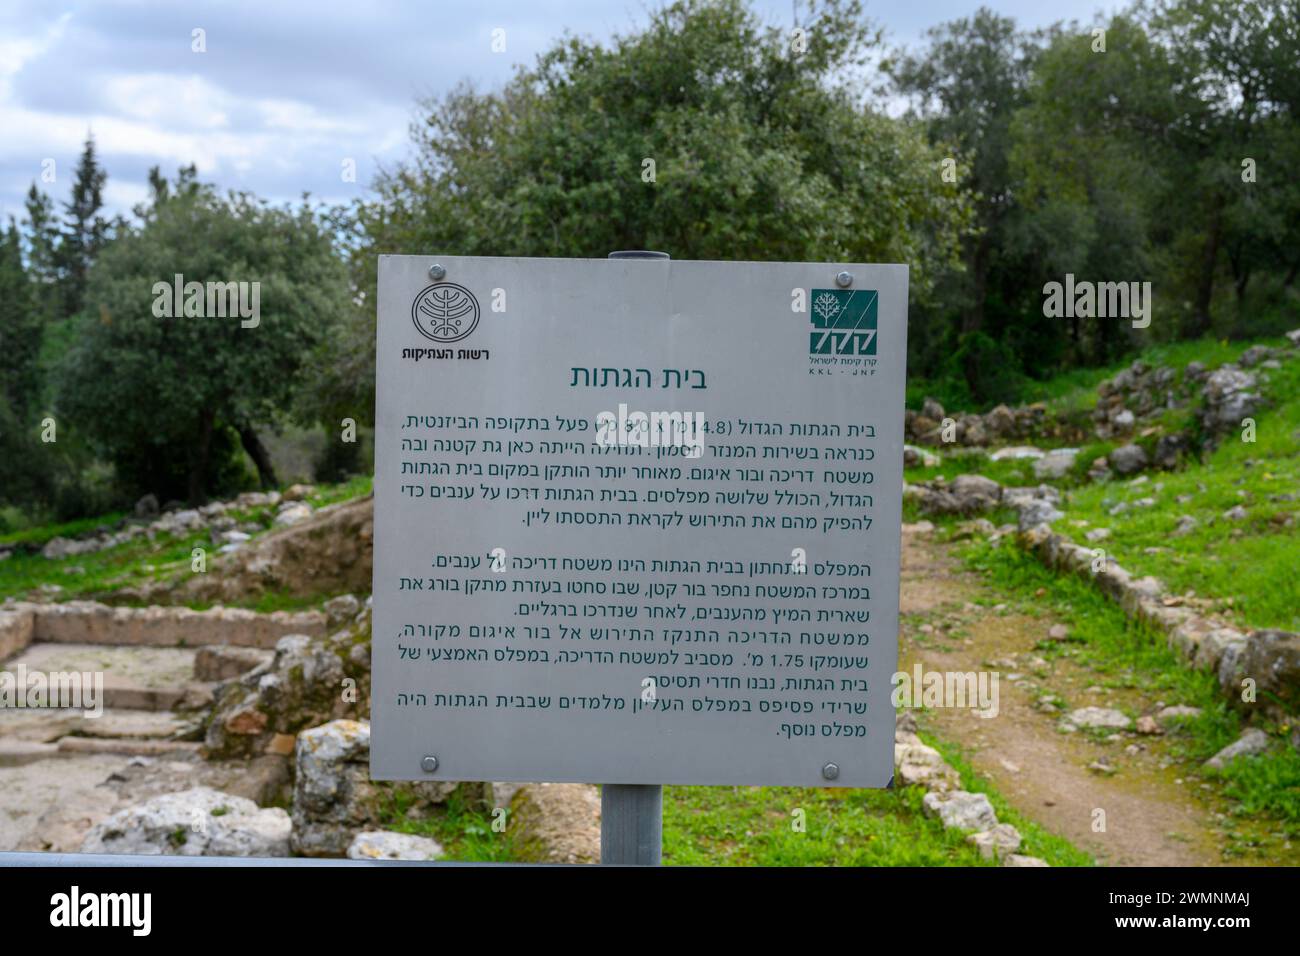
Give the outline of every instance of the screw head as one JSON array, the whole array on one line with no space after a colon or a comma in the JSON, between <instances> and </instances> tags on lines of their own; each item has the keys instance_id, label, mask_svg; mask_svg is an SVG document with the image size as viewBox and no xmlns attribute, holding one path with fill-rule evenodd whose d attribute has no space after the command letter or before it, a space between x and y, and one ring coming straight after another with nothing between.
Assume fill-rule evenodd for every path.
<instances>
[{"instance_id":1,"label":"screw head","mask_svg":"<svg viewBox=\"0 0 1300 956\"><path fill-rule=\"evenodd\" d=\"M837 764L833 763L827 763L822 769L822 774L825 779L830 780L834 780L838 778L839 774L839 768Z\"/></svg>"},{"instance_id":2,"label":"screw head","mask_svg":"<svg viewBox=\"0 0 1300 956\"><path fill-rule=\"evenodd\" d=\"M435 281L442 280L446 275L446 270L442 265L435 263L429 267L428 274L430 278Z\"/></svg>"},{"instance_id":3,"label":"screw head","mask_svg":"<svg viewBox=\"0 0 1300 956\"><path fill-rule=\"evenodd\" d=\"M423 758L421 762L421 767L424 772L429 773L434 773L438 768L439 762L436 756L429 755Z\"/></svg>"},{"instance_id":4,"label":"screw head","mask_svg":"<svg viewBox=\"0 0 1300 956\"><path fill-rule=\"evenodd\" d=\"M836 279L836 284L842 288L846 288L852 285L853 281L853 276L849 273L844 271L837 274Z\"/></svg>"}]
</instances>

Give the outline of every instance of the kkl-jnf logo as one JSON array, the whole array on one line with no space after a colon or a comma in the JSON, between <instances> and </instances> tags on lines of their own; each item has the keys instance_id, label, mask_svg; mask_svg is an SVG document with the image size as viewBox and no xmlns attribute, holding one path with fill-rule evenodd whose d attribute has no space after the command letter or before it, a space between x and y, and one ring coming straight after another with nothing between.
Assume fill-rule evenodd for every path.
<instances>
[{"instance_id":1,"label":"kkl-jnf logo","mask_svg":"<svg viewBox=\"0 0 1300 956\"><path fill-rule=\"evenodd\" d=\"M810 355L877 355L877 342L878 292L873 290L811 289L812 330L810 334Z\"/></svg>"}]
</instances>

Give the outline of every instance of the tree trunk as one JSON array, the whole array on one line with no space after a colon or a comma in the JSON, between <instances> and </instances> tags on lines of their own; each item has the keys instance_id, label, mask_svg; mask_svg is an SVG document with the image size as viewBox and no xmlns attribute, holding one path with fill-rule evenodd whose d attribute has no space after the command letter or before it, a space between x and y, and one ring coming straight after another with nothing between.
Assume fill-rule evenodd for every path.
<instances>
[{"instance_id":1,"label":"tree trunk","mask_svg":"<svg viewBox=\"0 0 1300 956\"><path fill-rule=\"evenodd\" d=\"M987 232L977 240L971 258L970 269L973 281L971 301L963 316L962 333L969 333L981 331L984 324L985 298L987 293L987 265L989 254Z\"/></svg>"},{"instance_id":2,"label":"tree trunk","mask_svg":"<svg viewBox=\"0 0 1300 956\"><path fill-rule=\"evenodd\" d=\"M244 449L257 468L262 489L267 490L277 487L279 483L269 454L256 432L251 426L242 426L239 430L239 436Z\"/></svg>"},{"instance_id":3,"label":"tree trunk","mask_svg":"<svg viewBox=\"0 0 1300 956\"><path fill-rule=\"evenodd\" d=\"M1290 288L1300 272L1300 260L1297 260L1290 268L1284 280L1283 285L1284 288Z\"/></svg>"},{"instance_id":4,"label":"tree trunk","mask_svg":"<svg viewBox=\"0 0 1300 956\"><path fill-rule=\"evenodd\" d=\"M206 482L210 463L211 447L214 424L214 414L210 408L201 410L196 444L191 455L188 483L188 500L191 505L203 504L206 500Z\"/></svg>"},{"instance_id":5,"label":"tree trunk","mask_svg":"<svg viewBox=\"0 0 1300 956\"><path fill-rule=\"evenodd\" d=\"M1215 271L1218 259L1221 228L1221 215L1222 199L1216 195L1212 204L1206 239L1203 251L1200 274L1198 278L1191 331L1192 336L1206 335L1210 330L1211 324L1211 314L1210 310L1213 294Z\"/></svg>"}]
</instances>

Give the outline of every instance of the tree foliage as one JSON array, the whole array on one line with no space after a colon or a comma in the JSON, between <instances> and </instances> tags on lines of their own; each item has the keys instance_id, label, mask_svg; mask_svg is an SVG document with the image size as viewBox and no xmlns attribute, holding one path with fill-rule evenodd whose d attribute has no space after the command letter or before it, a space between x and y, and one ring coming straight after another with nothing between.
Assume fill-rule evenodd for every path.
<instances>
[{"instance_id":1,"label":"tree foliage","mask_svg":"<svg viewBox=\"0 0 1300 956\"><path fill-rule=\"evenodd\" d=\"M273 207L238 193L222 199L209 187L197 184L189 171L148 210L144 223L107 245L90 273L75 344L60 367L57 408L65 427L83 432L130 486L195 501L231 486L235 452L251 426L281 421L303 382L314 374L316 349L334 333L349 295L345 271L319 218L305 205L295 210ZM259 283L261 315L253 328L238 317L157 315L155 283L171 284L178 273L188 282Z\"/></svg>"}]
</instances>

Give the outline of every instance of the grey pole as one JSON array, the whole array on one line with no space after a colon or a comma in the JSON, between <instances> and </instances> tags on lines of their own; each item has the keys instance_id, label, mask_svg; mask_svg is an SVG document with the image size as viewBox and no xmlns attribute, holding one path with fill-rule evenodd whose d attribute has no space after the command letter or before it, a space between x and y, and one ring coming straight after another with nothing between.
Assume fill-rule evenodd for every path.
<instances>
[{"instance_id":1,"label":"grey pole","mask_svg":"<svg viewBox=\"0 0 1300 956\"><path fill-rule=\"evenodd\" d=\"M601 787L601 864L660 865L662 852L662 785L638 785L606 784ZM670 259L668 253L637 250L609 252L609 259Z\"/></svg>"},{"instance_id":2,"label":"grey pole","mask_svg":"<svg viewBox=\"0 0 1300 956\"><path fill-rule=\"evenodd\" d=\"M662 785L626 785L604 784L601 795L601 864L627 864L652 866L661 864L662 840Z\"/></svg>"}]
</instances>

